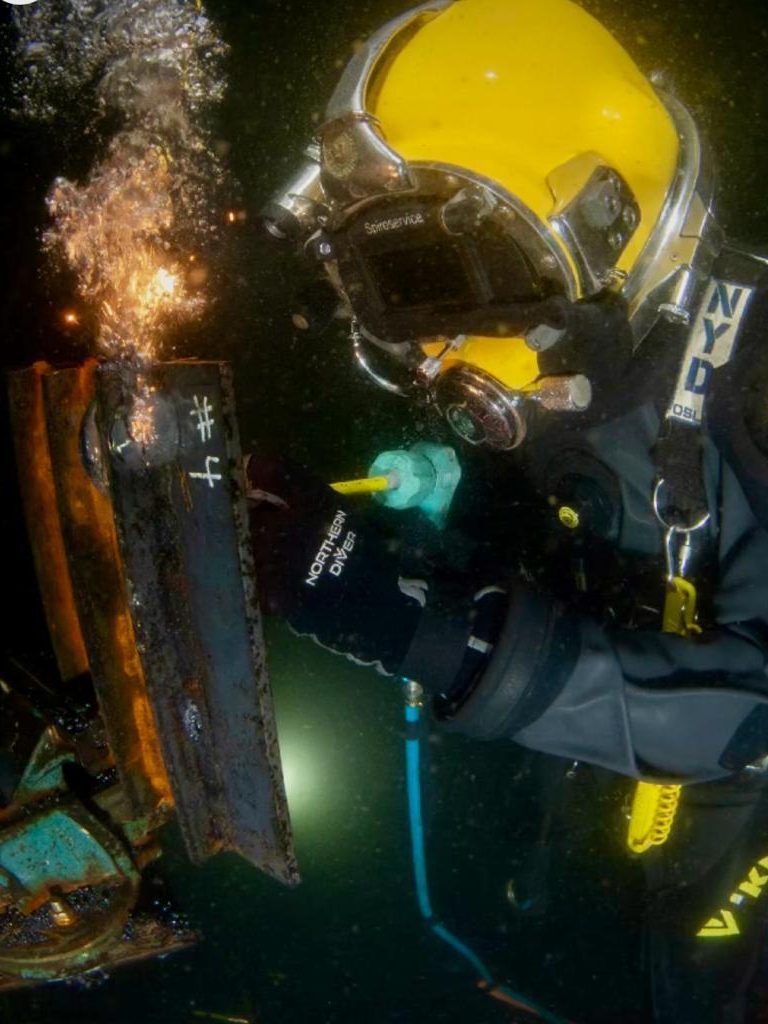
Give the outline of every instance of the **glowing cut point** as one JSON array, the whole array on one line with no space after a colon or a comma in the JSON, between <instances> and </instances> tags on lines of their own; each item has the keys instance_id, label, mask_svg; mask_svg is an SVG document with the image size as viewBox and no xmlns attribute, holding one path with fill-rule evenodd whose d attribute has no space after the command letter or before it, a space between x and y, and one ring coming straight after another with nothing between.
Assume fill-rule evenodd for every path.
<instances>
[{"instance_id":1,"label":"glowing cut point","mask_svg":"<svg viewBox=\"0 0 768 1024\"><path fill-rule=\"evenodd\" d=\"M151 389L147 389L142 393L136 396L129 416L128 429L130 438L139 445L145 448L149 447L156 439L155 416L155 408Z\"/></svg>"},{"instance_id":2,"label":"glowing cut point","mask_svg":"<svg viewBox=\"0 0 768 1024\"><path fill-rule=\"evenodd\" d=\"M161 268L157 271L156 278L157 282L162 291L169 295L174 293L177 283L177 277L165 268Z\"/></svg>"}]
</instances>

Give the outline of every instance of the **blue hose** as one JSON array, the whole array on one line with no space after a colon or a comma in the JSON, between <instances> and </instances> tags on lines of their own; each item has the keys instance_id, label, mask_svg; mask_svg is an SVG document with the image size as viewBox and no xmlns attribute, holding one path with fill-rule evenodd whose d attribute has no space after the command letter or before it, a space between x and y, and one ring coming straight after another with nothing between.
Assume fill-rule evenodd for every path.
<instances>
[{"instance_id":1,"label":"blue hose","mask_svg":"<svg viewBox=\"0 0 768 1024\"><path fill-rule=\"evenodd\" d=\"M405 708L406 724L406 779L412 858L417 899L420 913L435 935L450 946L470 964L481 980L481 987L491 994L516 1004L525 1010L538 1016L548 1024L569 1024L561 1018L507 987L496 984L491 973L479 957L464 943L451 932L435 917L430 900L425 850L422 809L420 771L420 737L418 731L420 720L420 707L416 704L407 703Z\"/></svg>"}]
</instances>

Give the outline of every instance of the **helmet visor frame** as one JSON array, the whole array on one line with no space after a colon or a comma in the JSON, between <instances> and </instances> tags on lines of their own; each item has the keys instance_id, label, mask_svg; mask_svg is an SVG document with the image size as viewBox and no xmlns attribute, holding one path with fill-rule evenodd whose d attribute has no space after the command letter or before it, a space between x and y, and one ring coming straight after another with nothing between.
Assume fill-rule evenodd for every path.
<instances>
[{"instance_id":1,"label":"helmet visor frame","mask_svg":"<svg viewBox=\"0 0 768 1024\"><path fill-rule=\"evenodd\" d=\"M574 271L554 234L521 201L484 177L445 164L409 164L412 187L387 194L379 193L346 205L335 204L326 228L327 254L334 262L352 311L371 333L389 341L406 341L429 337L465 334L515 335L536 323L536 309L557 294L574 301L578 293Z\"/></svg>"}]
</instances>

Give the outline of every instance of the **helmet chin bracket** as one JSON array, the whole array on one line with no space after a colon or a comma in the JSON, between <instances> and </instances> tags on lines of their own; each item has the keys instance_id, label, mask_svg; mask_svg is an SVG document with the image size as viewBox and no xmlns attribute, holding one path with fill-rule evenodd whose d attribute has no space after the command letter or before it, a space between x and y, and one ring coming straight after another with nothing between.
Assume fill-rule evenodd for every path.
<instances>
[{"instance_id":1,"label":"helmet chin bracket","mask_svg":"<svg viewBox=\"0 0 768 1024\"><path fill-rule=\"evenodd\" d=\"M390 355L397 362L404 363L402 350L410 348L408 343L397 344L384 342L364 333L357 319L353 317L350 323L350 338L355 361L364 374L382 389L402 397L410 397L417 392L420 382L413 373L403 375L401 366L400 380L386 375L374 365L372 356L374 348L382 350Z\"/></svg>"}]
</instances>

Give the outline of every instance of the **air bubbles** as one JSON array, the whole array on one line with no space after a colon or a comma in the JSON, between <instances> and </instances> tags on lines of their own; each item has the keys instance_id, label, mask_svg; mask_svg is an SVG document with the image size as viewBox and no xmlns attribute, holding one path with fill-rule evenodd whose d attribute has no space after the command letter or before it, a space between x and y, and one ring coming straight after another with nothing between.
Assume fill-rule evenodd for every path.
<instances>
[{"instance_id":1,"label":"air bubbles","mask_svg":"<svg viewBox=\"0 0 768 1024\"><path fill-rule=\"evenodd\" d=\"M226 143L212 139L202 121L212 105L222 98L226 86L221 64L227 49L198 0L193 4L167 0L48 0L15 15L19 30L17 92L23 111L35 118L57 122L79 99L90 100L96 121L107 115L120 126L82 183L56 178L47 199L52 225L43 238L45 247L75 271L79 293L98 323L98 344L104 354L144 363L156 356L160 341L168 326L200 315L205 308L208 271L201 265L191 274L188 258L217 242L222 225L217 190L224 183ZM241 211L232 211L238 224Z\"/></svg>"}]
</instances>

